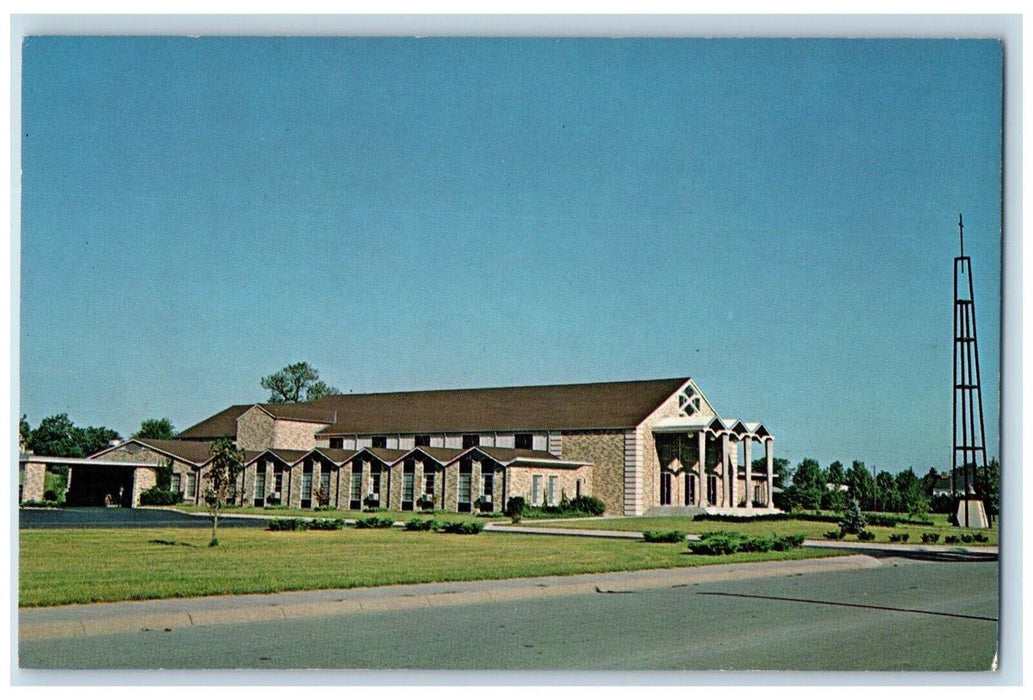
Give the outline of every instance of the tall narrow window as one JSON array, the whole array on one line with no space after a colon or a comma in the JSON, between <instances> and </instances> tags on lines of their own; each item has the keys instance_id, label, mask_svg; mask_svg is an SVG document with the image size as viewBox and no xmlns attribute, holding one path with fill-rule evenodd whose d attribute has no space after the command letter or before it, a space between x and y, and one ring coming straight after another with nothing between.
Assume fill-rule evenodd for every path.
<instances>
[{"instance_id":1,"label":"tall narrow window","mask_svg":"<svg viewBox=\"0 0 1033 700\"><path fill-rule=\"evenodd\" d=\"M557 476L549 476L548 487L549 491L548 496L548 501L550 506L555 506L557 502L558 478Z\"/></svg>"},{"instance_id":2,"label":"tall narrow window","mask_svg":"<svg viewBox=\"0 0 1033 700\"><path fill-rule=\"evenodd\" d=\"M170 487L170 491L174 493L181 492L181 474L175 473L171 475Z\"/></svg>"},{"instance_id":3,"label":"tall narrow window","mask_svg":"<svg viewBox=\"0 0 1033 700\"><path fill-rule=\"evenodd\" d=\"M263 467L256 474L254 502L256 507L263 507L265 502L266 494L266 473Z\"/></svg>"},{"instance_id":4,"label":"tall narrow window","mask_svg":"<svg viewBox=\"0 0 1033 700\"><path fill-rule=\"evenodd\" d=\"M196 474L192 472L187 474L185 496L187 500L193 500L196 496Z\"/></svg>"},{"instance_id":5,"label":"tall narrow window","mask_svg":"<svg viewBox=\"0 0 1033 700\"><path fill-rule=\"evenodd\" d=\"M311 460L306 460L303 469L301 488L301 508L307 508L311 507L313 483L313 466Z\"/></svg>"},{"instance_id":6,"label":"tall narrow window","mask_svg":"<svg viewBox=\"0 0 1033 700\"><path fill-rule=\"evenodd\" d=\"M401 506L402 510L414 510L414 500L415 460L411 459L406 459L403 466L402 487L402 501Z\"/></svg>"},{"instance_id":7,"label":"tall narrow window","mask_svg":"<svg viewBox=\"0 0 1033 700\"><path fill-rule=\"evenodd\" d=\"M349 504L349 508L353 510L359 510L362 505L362 464L361 462L353 464L350 483Z\"/></svg>"},{"instance_id":8,"label":"tall narrow window","mask_svg":"<svg viewBox=\"0 0 1033 700\"><path fill-rule=\"evenodd\" d=\"M329 468L322 468L320 475L320 488L323 498L329 499L330 495L331 472Z\"/></svg>"},{"instance_id":9,"label":"tall narrow window","mask_svg":"<svg viewBox=\"0 0 1033 700\"><path fill-rule=\"evenodd\" d=\"M463 459L460 463L458 479L458 512L471 512L472 508L471 500L472 480L472 461L468 459Z\"/></svg>"},{"instance_id":10,"label":"tall narrow window","mask_svg":"<svg viewBox=\"0 0 1033 700\"><path fill-rule=\"evenodd\" d=\"M481 509L487 512L494 510L493 496L494 480L494 476L493 472L489 470L482 464L482 493L482 497L486 500L486 505Z\"/></svg>"},{"instance_id":11,"label":"tall narrow window","mask_svg":"<svg viewBox=\"0 0 1033 700\"><path fill-rule=\"evenodd\" d=\"M533 475L532 482L531 505L537 506L542 504L542 489L543 477L540 475Z\"/></svg>"},{"instance_id":12,"label":"tall narrow window","mask_svg":"<svg viewBox=\"0 0 1033 700\"><path fill-rule=\"evenodd\" d=\"M433 497L435 486L435 474L433 471L429 471L430 468L425 463L424 482L423 492L429 496Z\"/></svg>"}]
</instances>

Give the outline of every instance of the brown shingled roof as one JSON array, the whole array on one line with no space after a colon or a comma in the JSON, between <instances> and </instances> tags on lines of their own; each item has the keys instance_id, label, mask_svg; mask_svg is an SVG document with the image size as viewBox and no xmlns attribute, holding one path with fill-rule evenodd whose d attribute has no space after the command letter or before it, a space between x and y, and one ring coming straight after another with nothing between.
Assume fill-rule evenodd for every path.
<instances>
[{"instance_id":1,"label":"brown shingled roof","mask_svg":"<svg viewBox=\"0 0 1033 700\"><path fill-rule=\"evenodd\" d=\"M252 403L232 406L180 432L175 438L179 440L194 440L215 439L223 437L236 437L237 427L237 418L254 405Z\"/></svg>"},{"instance_id":2,"label":"brown shingled roof","mask_svg":"<svg viewBox=\"0 0 1033 700\"><path fill-rule=\"evenodd\" d=\"M267 403L258 405L276 418L292 420L333 424L334 416L334 410L317 407L310 403Z\"/></svg>"},{"instance_id":3,"label":"brown shingled roof","mask_svg":"<svg viewBox=\"0 0 1033 700\"><path fill-rule=\"evenodd\" d=\"M185 461L198 465L207 462L211 456L211 447L214 441L167 440L144 438L134 438L129 442L136 442L153 448L158 451L166 453Z\"/></svg>"},{"instance_id":4,"label":"brown shingled roof","mask_svg":"<svg viewBox=\"0 0 1033 700\"><path fill-rule=\"evenodd\" d=\"M564 430L609 428L622 429L636 426L685 383L689 378L580 384L363 394L333 395L318 400L311 405L337 414L334 424L319 432L323 435L398 433L470 432L508 430Z\"/></svg>"}]
</instances>

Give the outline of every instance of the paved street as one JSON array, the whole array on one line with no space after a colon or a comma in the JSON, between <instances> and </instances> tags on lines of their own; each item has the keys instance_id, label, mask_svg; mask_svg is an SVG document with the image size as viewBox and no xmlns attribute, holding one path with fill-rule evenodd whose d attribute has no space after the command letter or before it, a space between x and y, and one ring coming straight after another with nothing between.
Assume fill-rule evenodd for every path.
<instances>
[{"instance_id":1,"label":"paved street","mask_svg":"<svg viewBox=\"0 0 1033 700\"><path fill-rule=\"evenodd\" d=\"M130 508L62 508L58 509L30 508L20 508L19 513L19 529L64 528L184 527L211 527L211 522L208 518L164 509ZM265 527L268 519L258 518L243 518L221 517L219 527Z\"/></svg>"},{"instance_id":2,"label":"paved street","mask_svg":"<svg viewBox=\"0 0 1033 700\"><path fill-rule=\"evenodd\" d=\"M451 669L784 670L989 670L996 648L998 606L997 562L981 558L933 561L917 557L881 559L881 566L834 571L680 584L637 589L603 588L598 592L458 605L415 606L404 609L369 610L334 616L161 629L76 638L25 640L19 644L21 668Z\"/></svg>"}]
</instances>

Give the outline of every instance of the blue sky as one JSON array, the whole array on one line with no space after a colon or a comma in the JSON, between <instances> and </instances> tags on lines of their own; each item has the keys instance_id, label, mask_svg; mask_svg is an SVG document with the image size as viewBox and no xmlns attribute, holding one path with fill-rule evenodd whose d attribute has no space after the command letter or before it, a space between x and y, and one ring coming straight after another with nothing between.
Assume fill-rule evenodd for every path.
<instances>
[{"instance_id":1,"label":"blue sky","mask_svg":"<svg viewBox=\"0 0 1033 700\"><path fill-rule=\"evenodd\" d=\"M128 435L147 417L167 416L182 429L230 404L265 400L257 379L293 361L307 360L333 385L355 392L693 376L723 416L763 421L776 436L777 456L862 461L890 470L950 465L952 273L959 211L966 217L966 253L973 257L989 452L997 454L1000 255L1001 52L997 42L969 40L226 39L30 37L23 46L20 410L31 422L64 411L78 424L107 425Z\"/></svg>"}]
</instances>

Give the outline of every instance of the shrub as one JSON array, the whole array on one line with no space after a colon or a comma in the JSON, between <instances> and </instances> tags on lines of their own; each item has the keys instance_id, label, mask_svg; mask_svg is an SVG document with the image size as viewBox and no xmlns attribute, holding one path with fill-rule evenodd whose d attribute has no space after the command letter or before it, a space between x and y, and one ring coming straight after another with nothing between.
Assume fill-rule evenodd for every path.
<instances>
[{"instance_id":1,"label":"shrub","mask_svg":"<svg viewBox=\"0 0 1033 700\"><path fill-rule=\"evenodd\" d=\"M685 540L685 533L677 530L671 530L669 531L644 531L642 534L645 542L654 543L677 543Z\"/></svg>"},{"instance_id":2,"label":"shrub","mask_svg":"<svg viewBox=\"0 0 1033 700\"><path fill-rule=\"evenodd\" d=\"M889 535L890 542L894 542L903 543L909 541L909 533L894 533Z\"/></svg>"},{"instance_id":3,"label":"shrub","mask_svg":"<svg viewBox=\"0 0 1033 700\"><path fill-rule=\"evenodd\" d=\"M517 496L508 499L505 509L505 515L511 518L515 522L519 522L526 510L527 506L526 501L523 497Z\"/></svg>"},{"instance_id":4,"label":"shrub","mask_svg":"<svg viewBox=\"0 0 1033 700\"><path fill-rule=\"evenodd\" d=\"M483 530L484 525L483 523L472 521L474 522L454 522L444 523L438 528L438 532L453 534L471 535L478 534Z\"/></svg>"},{"instance_id":5,"label":"shrub","mask_svg":"<svg viewBox=\"0 0 1033 700\"><path fill-rule=\"evenodd\" d=\"M382 529L391 528L394 523L393 519L388 517L370 516L371 517L357 519L355 525L357 529Z\"/></svg>"},{"instance_id":6,"label":"shrub","mask_svg":"<svg viewBox=\"0 0 1033 700\"><path fill-rule=\"evenodd\" d=\"M318 512L335 511L339 509L336 506L326 505L320 505L313 508L314 512Z\"/></svg>"},{"instance_id":7,"label":"shrub","mask_svg":"<svg viewBox=\"0 0 1033 700\"><path fill-rule=\"evenodd\" d=\"M832 540L842 540L844 536L844 532L841 530L834 530L832 531L828 531L824 533L825 539Z\"/></svg>"},{"instance_id":8,"label":"shrub","mask_svg":"<svg viewBox=\"0 0 1033 700\"><path fill-rule=\"evenodd\" d=\"M688 545L689 549L693 554L712 555L719 555L732 554L738 551L743 538L741 534L733 532L726 533L703 533L699 541L690 541Z\"/></svg>"},{"instance_id":9,"label":"shrub","mask_svg":"<svg viewBox=\"0 0 1033 700\"><path fill-rule=\"evenodd\" d=\"M297 518L274 518L269 521L268 526L268 530L273 531L304 531L309 529L310 523L305 520Z\"/></svg>"},{"instance_id":10,"label":"shrub","mask_svg":"<svg viewBox=\"0 0 1033 700\"><path fill-rule=\"evenodd\" d=\"M344 528L345 524L344 519L338 518L334 519L324 518L318 518L309 522L309 529L314 530L340 530Z\"/></svg>"},{"instance_id":11,"label":"shrub","mask_svg":"<svg viewBox=\"0 0 1033 700\"><path fill-rule=\"evenodd\" d=\"M772 548L776 551L784 551L799 548L803 545L805 538L804 534L787 534L789 535L775 536Z\"/></svg>"},{"instance_id":12,"label":"shrub","mask_svg":"<svg viewBox=\"0 0 1033 700\"><path fill-rule=\"evenodd\" d=\"M288 506L277 504L268 504L263 507L263 510L286 510Z\"/></svg>"},{"instance_id":13,"label":"shrub","mask_svg":"<svg viewBox=\"0 0 1033 700\"><path fill-rule=\"evenodd\" d=\"M379 508L380 504L380 499L372 494L368 494L363 500L362 502L365 508L371 510Z\"/></svg>"},{"instance_id":14,"label":"shrub","mask_svg":"<svg viewBox=\"0 0 1033 700\"><path fill-rule=\"evenodd\" d=\"M23 508L37 508L41 507L46 508L52 508L59 507L61 503L54 501L43 499L45 500L29 500L23 501L19 506Z\"/></svg>"},{"instance_id":15,"label":"shrub","mask_svg":"<svg viewBox=\"0 0 1033 700\"><path fill-rule=\"evenodd\" d=\"M875 534L868 530L862 530L857 533L858 539L860 541L873 541L875 538Z\"/></svg>"},{"instance_id":16,"label":"shrub","mask_svg":"<svg viewBox=\"0 0 1033 700\"><path fill-rule=\"evenodd\" d=\"M594 516L598 516L603 514L605 510L605 503L600 499L593 496L583 495L575 498L569 501L569 511L582 513Z\"/></svg>"},{"instance_id":17,"label":"shrub","mask_svg":"<svg viewBox=\"0 0 1033 700\"><path fill-rule=\"evenodd\" d=\"M182 502L182 492L166 490L155 486L140 493L140 504L158 506L178 504Z\"/></svg>"},{"instance_id":18,"label":"shrub","mask_svg":"<svg viewBox=\"0 0 1033 700\"><path fill-rule=\"evenodd\" d=\"M894 517L880 514L867 514L866 517L868 525L879 526L894 527L899 523L899 519Z\"/></svg>"},{"instance_id":19,"label":"shrub","mask_svg":"<svg viewBox=\"0 0 1033 700\"><path fill-rule=\"evenodd\" d=\"M843 519L839 521L839 525L844 534L858 534L866 528L867 520L861 510L856 500L851 500L850 505L844 514Z\"/></svg>"},{"instance_id":20,"label":"shrub","mask_svg":"<svg viewBox=\"0 0 1033 700\"><path fill-rule=\"evenodd\" d=\"M988 538L985 534L976 532L973 536L974 540L977 542L983 543L988 542Z\"/></svg>"},{"instance_id":21,"label":"shrub","mask_svg":"<svg viewBox=\"0 0 1033 700\"><path fill-rule=\"evenodd\" d=\"M765 552L769 551L774 547L775 539L773 536L760 536L746 539L740 543L739 551L748 552Z\"/></svg>"},{"instance_id":22,"label":"shrub","mask_svg":"<svg viewBox=\"0 0 1033 700\"><path fill-rule=\"evenodd\" d=\"M425 519L416 518L408 520L405 524L405 530L410 531L430 531L435 529L439 525L438 521L431 519Z\"/></svg>"},{"instance_id":23,"label":"shrub","mask_svg":"<svg viewBox=\"0 0 1033 700\"><path fill-rule=\"evenodd\" d=\"M954 535L947 535L944 539L944 544L958 544L960 540L959 540L958 536Z\"/></svg>"},{"instance_id":24,"label":"shrub","mask_svg":"<svg viewBox=\"0 0 1033 700\"><path fill-rule=\"evenodd\" d=\"M962 542L967 544L972 542L973 540L973 535L969 534L961 534L960 538Z\"/></svg>"},{"instance_id":25,"label":"shrub","mask_svg":"<svg viewBox=\"0 0 1033 700\"><path fill-rule=\"evenodd\" d=\"M416 506L421 510L426 511L432 511L434 506L433 498L427 494L422 494L416 502Z\"/></svg>"},{"instance_id":26,"label":"shrub","mask_svg":"<svg viewBox=\"0 0 1033 700\"><path fill-rule=\"evenodd\" d=\"M932 544L938 542L940 536L939 533L922 533L921 537L923 544Z\"/></svg>"}]
</instances>

